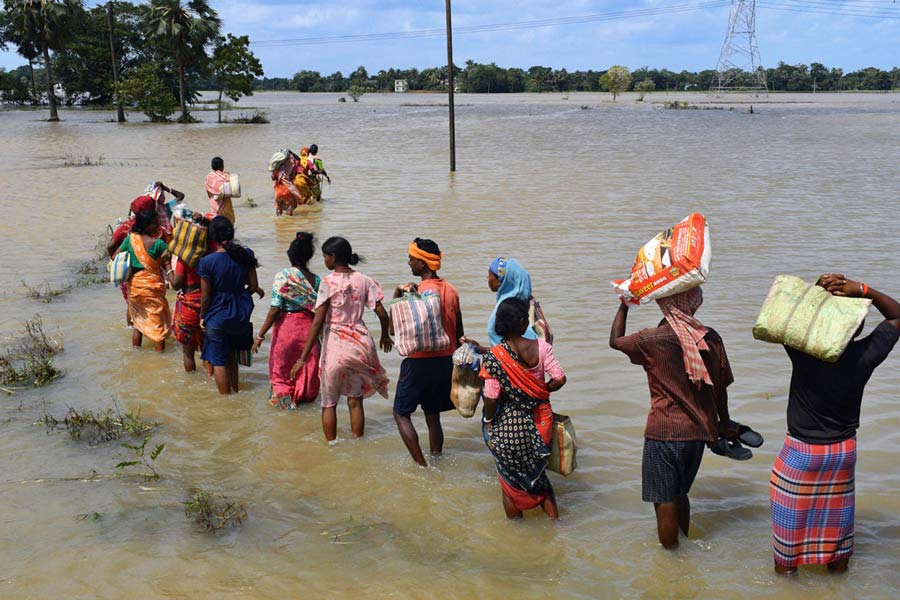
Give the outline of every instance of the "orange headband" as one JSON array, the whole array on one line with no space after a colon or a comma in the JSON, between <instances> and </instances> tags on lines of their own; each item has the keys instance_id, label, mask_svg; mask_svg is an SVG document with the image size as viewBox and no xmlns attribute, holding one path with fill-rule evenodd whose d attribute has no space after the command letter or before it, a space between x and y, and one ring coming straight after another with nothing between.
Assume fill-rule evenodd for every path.
<instances>
[{"instance_id":1,"label":"orange headband","mask_svg":"<svg viewBox=\"0 0 900 600\"><path fill-rule=\"evenodd\" d=\"M410 242L408 251L409 255L423 261L430 270L436 272L441 268L442 253L437 255L426 252L420 249L415 242Z\"/></svg>"}]
</instances>

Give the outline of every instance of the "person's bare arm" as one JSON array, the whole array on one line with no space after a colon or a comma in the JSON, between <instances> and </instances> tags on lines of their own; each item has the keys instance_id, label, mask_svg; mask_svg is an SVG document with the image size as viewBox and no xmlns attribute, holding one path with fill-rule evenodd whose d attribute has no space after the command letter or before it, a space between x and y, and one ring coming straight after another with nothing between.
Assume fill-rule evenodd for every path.
<instances>
[{"instance_id":1,"label":"person's bare arm","mask_svg":"<svg viewBox=\"0 0 900 600\"><path fill-rule=\"evenodd\" d=\"M252 353L258 353L260 345L264 341L266 333L270 329L281 312L281 308L275 306L271 306L267 314L265 320L258 333L254 341L252 348Z\"/></svg>"},{"instance_id":2,"label":"person's bare arm","mask_svg":"<svg viewBox=\"0 0 900 600\"><path fill-rule=\"evenodd\" d=\"M557 379L550 379L547 383L547 387L549 392L553 392L557 391L564 386L567 381L567 378L564 374L561 378Z\"/></svg>"},{"instance_id":3,"label":"person's bare arm","mask_svg":"<svg viewBox=\"0 0 900 600\"><path fill-rule=\"evenodd\" d=\"M376 303L374 310L379 319L381 326L381 336L379 344L382 350L387 353L391 352L393 345L393 341L390 334L390 320L388 315L381 302L380 301Z\"/></svg>"},{"instance_id":4,"label":"person's bare arm","mask_svg":"<svg viewBox=\"0 0 900 600\"><path fill-rule=\"evenodd\" d=\"M615 349L615 342L620 338L625 336L628 311L628 305L621 301L610 330L609 345Z\"/></svg>"},{"instance_id":5,"label":"person's bare arm","mask_svg":"<svg viewBox=\"0 0 900 600\"><path fill-rule=\"evenodd\" d=\"M201 308L200 310L201 324L205 316L206 311L211 300L212 288L208 278L201 278Z\"/></svg>"},{"instance_id":6,"label":"person's bare arm","mask_svg":"<svg viewBox=\"0 0 900 600\"><path fill-rule=\"evenodd\" d=\"M313 322L310 328L306 343L300 357L291 370L292 378L300 370L306 361L313 347L318 340L329 305L327 301L315 309Z\"/></svg>"},{"instance_id":7,"label":"person's bare arm","mask_svg":"<svg viewBox=\"0 0 900 600\"><path fill-rule=\"evenodd\" d=\"M256 293L261 300L265 296L265 292L259 285L257 272L255 268L250 268L248 272L247 288L251 294Z\"/></svg>"},{"instance_id":8,"label":"person's bare arm","mask_svg":"<svg viewBox=\"0 0 900 600\"><path fill-rule=\"evenodd\" d=\"M461 311L457 311L456 318L456 337L455 339L459 340L464 337L464 329Z\"/></svg>"},{"instance_id":9,"label":"person's bare arm","mask_svg":"<svg viewBox=\"0 0 900 600\"><path fill-rule=\"evenodd\" d=\"M900 330L900 303L892 297L869 286L858 280L849 279L842 274L823 274L816 283L833 295L841 297L863 297L868 298L890 324Z\"/></svg>"}]
</instances>

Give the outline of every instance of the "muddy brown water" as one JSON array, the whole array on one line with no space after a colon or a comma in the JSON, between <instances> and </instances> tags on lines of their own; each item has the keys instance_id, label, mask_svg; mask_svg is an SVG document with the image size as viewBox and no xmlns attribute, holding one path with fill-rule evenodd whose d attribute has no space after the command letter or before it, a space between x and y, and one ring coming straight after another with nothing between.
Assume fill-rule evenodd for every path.
<instances>
[{"instance_id":1,"label":"muddy brown water","mask_svg":"<svg viewBox=\"0 0 900 600\"><path fill-rule=\"evenodd\" d=\"M612 103L607 95L458 96L458 173L448 175L446 107L433 95L366 95L357 103L337 104L337 96L267 93L244 102L270 112L271 126L216 125L214 112L200 115L209 122L190 126L108 122L110 113L63 110L63 123L43 123L44 112L1 112L0 333L14 335L23 320L39 311L49 331L61 331L66 348L57 360L66 377L43 388L0 397L0 595L6 598L133 598L438 597L701 597L784 598L893 597L900 584L900 509L898 363L896 353L877 370L867 388L859 437L856 552L848 577L832 578L813 568L787 580L772 575L768 475L784 435L789 366L783 349L752 340L751 326L774 275L789 272L812 280L820 271L839 270L889 292L900 293L894 257L900 254L900 226L895 216L900 179L900 94L774 96L724 110L662 110L660 93L639 104L629 94ZM339 408L339 444L324 444L317 407L280 413L267 405L267 342L253 367L241 370L241 394L222 399L205 377L182 373L179 348L173 342L163 355L130 349L121 294L109 284L77 288L47 304L27 298L20 282L58 288L73 282L76 267L89 257L94 235L127 211L128 203L154 178L186 191L189 206L206 206L203 182L211 156L219 154L258 206L236 201L238 237L258 253L263 284L288 263L284 252L297 229L346 236L368 261L361 269L389 288L409 280L405 246L415 236L433 237L445 252L443 274L459 288L467 334L482 339L493 298L485 283L486 267L497 254L517 257L532 272L535 290L556 333L556 353L570 381L552 400L555 410L571 415L579 434L578 470L568 478L553 476L562 518L555 526L537 512L514 524L504 520L499 489L477 420L445 414L446 453L427 470L413 465L396 431L388 399L368 399L366 438L351 440L346 407ZM707 453L692 493L692 534L674 554L658 548L652 508L640 501L640 457L648 394L642 371L606 345L616 302L607 281L626 275L639 244L692 211L704 211L712 227L713 265L700 318L723 335L737 379L729 392L733 416L756 427L767 439L751 461L738 463ZM68 407L102 410L113 402L162 423L152 442L167 444L158 462L159 481L102 477L128 456L117 441L94 449L34 424L46 412L62 417ZM276 219L266 162L275 149L318 143L333 181L320 208ZM246 505L249 515L243 527L214 534L201 532L184 516L181 504L195 487L214 491ZM631 312L629 330L656 323L659 310L651 305ZM65 156L103 158L102 166L63 167ZM382 357L392 380L397 380L400 357ZM267 311L263 300L252 317L258 327ZM325 274L318 252L312 269Z\"/></svg>"}]
</instances>

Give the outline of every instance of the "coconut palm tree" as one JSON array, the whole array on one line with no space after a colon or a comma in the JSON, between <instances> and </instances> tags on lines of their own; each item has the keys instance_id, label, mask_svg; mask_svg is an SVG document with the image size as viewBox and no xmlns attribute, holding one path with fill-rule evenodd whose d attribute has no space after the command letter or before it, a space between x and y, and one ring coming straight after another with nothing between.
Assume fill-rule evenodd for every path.
<instances>
[{"instance_id":1,"label":"coconut palm tree","mask_svg":"<svg viewBox=\"0 0 900 600\"><path fill-rule=\"evenodd\" d=\"M160 41L172 51L178 72L181 113L180 122L187 122L192 119L188 113L185 91L185 73L188 68L207 58L206 48L218 37L221 25L217 12L204 0L190 0L183 4L181 0L151 0L145 17L145 30L148 35Z\"/></svg>"},{"instance_id":2,"label":"coconut palm tree","mask_svg":"<svg viewBox=\"0 0 900 600\"><path fill-rule=\"evenodd\" d=\"M6 38L12 43L16 45L20 53L27 58L42 56L47 76L47 90L51 122L59 120L50 59L50 51L59 52L65 48L83 13L82 0L3 0L7 16Z\"/></svg>"}]
</instances>

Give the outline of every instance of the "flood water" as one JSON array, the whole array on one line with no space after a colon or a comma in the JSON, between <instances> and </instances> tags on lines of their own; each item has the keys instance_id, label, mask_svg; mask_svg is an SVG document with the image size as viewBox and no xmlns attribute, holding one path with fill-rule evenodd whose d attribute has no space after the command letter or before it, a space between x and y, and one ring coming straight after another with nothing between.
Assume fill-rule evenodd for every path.
<instances>
[{"instance_id":1,"label":"flood water","mask_svg":"<svg viewBox=\"0 0 900 600\"><path fill-rule=\"evenodd\" d=\"M44 123L45 112L0 112L0 256L0 335L15 336L24 320L40 312L47 331L62 333L65 349L56 360L66 376L43 388L0 397L0 596L7 598L335 598L532 597L793 598L894 597L900 585L900 479L896 459L900 447L899 352L878 368L867 387L859 436L855 556L848 576L834 578L813 567L785 579L773 574L768 476L784 436L789 364L783 349L753 340L750 328L775 274L794 274L811 280L824 271L840 271L894 294L900 294L893 257L900 254L900 225L895 215L900 184L900 94L774 96L724 110L662 110L660 92L641 104L627 94L612 104L608 95L457 96L457 174L448 174L446 100L434 95L366 95L357 103L338 104L337 96L268 92L243 102L268 111L272 125L216 125L214 113L199 113L206 123L188 126L109 122L110 113L63 110L61 123ZM445 412L445 455L426 470L413 464L396 431L388 399L366 400L366 437L353 441L345 405L338 407L339 444L325 444L317 405L282 413L268 406L267 341L252 368L241 368L241 394L221 398L205 376L182 373L180 348L173 340L163 355L131 349L121 292L108 284L78 287L47 304L28 298L21 282L58 288L72 283L100 233L155 178L186 192L189 206L206 208L203 180L214 155L221 155L258 207L236 200L237 236L259 256L262 286L289 263L284 252L298 229L346 237L368 261L360 268L390 289L409 280L406 245L416 236L434 238L445 252L442 274L459 288L467 335L483 340L493 297L484 281L488 265L497 255L514 256L525 265L556 336L555 350L570 382L551 399L555 410L572 416L579 438L578 470L567 479L552 474L562 518L553 525L537 510L518 523L505 520L491 457L481 441L479 421ZM626 276L639 245L694 210L705 213L712 229L713 263L699 319L723 335L736 379L729 391L732 415L763 433L767 443L743 464L707 453L692 493L692 534L674 554L658 547L652 506L640 500L641 446L649 396L643 371L607 346L608 330L617 305L608 280ZM34 423L44 415L113 405L161 423L151 442L167 444L156 465L160 480L110 476L129 455L118 441L95 447ZM298 148L316 142L333 180L320 209L276 219L266 161L280 147ZM182 504L199 487L245 504L249 515L241 528L206 534L184 516ZM628 331L655 324L661 315L652 304L630 312ZM64 167L65 156L103 158L102 166ZM401 357L381 355L394 385ZM268 303L258 300L252 321L261 325ZM325 274L318 251L312 269ZM422 414L413 419L425 441ZM867 330L879 321L873 308Z\"/></svg>"}]
</instances>

